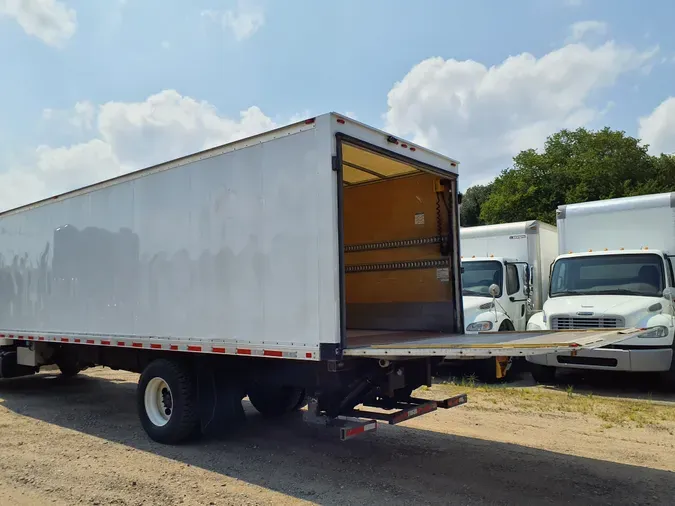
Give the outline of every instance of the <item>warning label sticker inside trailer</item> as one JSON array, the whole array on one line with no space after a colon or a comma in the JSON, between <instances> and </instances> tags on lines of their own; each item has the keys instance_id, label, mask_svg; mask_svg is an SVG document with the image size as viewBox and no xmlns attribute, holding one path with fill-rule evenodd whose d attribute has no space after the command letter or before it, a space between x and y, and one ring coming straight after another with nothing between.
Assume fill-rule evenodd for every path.
<instances>
[{"instance_id":1,"label":"warning label sticker inside trailer","mask_svg":"<svg viewBox=\"0 0 675 506\"><path fill-rule=\"evenodd\" d=\"M449 268L439 268L436 270L436 274L437 280L438 280L445 283L445 282L449 282Z\"/></svg>"},{"instance_id":2,"label":"warning label sticker inside trailer","mask_svg":"<svg viewBox=\"0 0 675 506\"><path fill-rule=\"evenodd\" d=\"M414 217L414 224L417 225L424 225L425 223L425 217L424 213L416 213Z\"/></svg>"}]
</instances>

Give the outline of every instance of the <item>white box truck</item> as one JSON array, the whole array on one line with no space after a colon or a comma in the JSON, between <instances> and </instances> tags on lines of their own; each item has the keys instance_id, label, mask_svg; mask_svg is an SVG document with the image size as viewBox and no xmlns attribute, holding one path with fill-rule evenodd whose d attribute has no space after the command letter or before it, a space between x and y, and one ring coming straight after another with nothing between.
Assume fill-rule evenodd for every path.
<instances>
[{"instance_id":1,"label":"white box truck","mask_svg":"<svg viewBox=\"0 0 675 506\"><path fill-rule=\"evenodd\" d=\"M593 369L660 372L668 382L673 383L673 339L675 320L673 308L674 284L671 256L675 253L675 193L658 194L614 199L562 206L557 209L559 255L552 266L549 295L542 312L529 319L528 330L552 329L556 330L635 327L652 329L648 332L621 343L591 351L581 351L573 356L542 355L531 359L534 378L542 382L554 381L556 368Z\"/></svg>"},{"instance_id":2,"label":"white box truck","mask_svg":"<svg viewBox=\"0 0 675 506\"><path fill-rule=\"evenodd\" d=\"M308 404L307 419L338 427L343 440L374 429L378 418L393 424L433 410L463 404L466 395L435 401L416 400L411 393L421 385L429 385L436 366L447 356L565 352L622 341L639 330L569 333L543 332L465 336L462 315L456 161L336 114L329 114L132 173L0 214L0 377L9 378L37 373L41 366L56 364L66 376L96 365L140 373L136 400L142 425L150 438L163 443L174 443L244 420L243 397L265 416L279 416Z\"/></svg>"},{"instance_id":3,"label":"white box truck","mask_svg":"<svg viewBox=\"0 0 675 506\"><path fill-rule=\"evenodd\" d=\"M558 248L556 227L534 220L520 222L460 228L460 243L463 293L464 323L466 332L524 331L533 313L540 310L548 294L549 267L557 255ZM507 357L497 357L476 364L482 380L503 379L513 362Z\"/></svg>"}]
</instances>

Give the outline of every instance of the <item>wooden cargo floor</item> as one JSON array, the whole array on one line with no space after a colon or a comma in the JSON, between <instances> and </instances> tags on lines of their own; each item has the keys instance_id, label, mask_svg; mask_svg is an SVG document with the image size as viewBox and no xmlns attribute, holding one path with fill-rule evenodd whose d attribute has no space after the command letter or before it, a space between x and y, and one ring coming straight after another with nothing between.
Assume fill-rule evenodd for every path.
<instances>
[{"instance_id":1,"label":"wooden cargo floor","mask_svg":"<svg viewBox=\"0 0 675 506\"><path fill-rule=\"evenodd\" d=\"M409 343L414 346L415 342L432 338L445 337L455 337L459 338L460 334L444 334L440 333L424 332L376 330L367 330L347 329L347 348L354 348L385 345L404 342Z\"/></svg>"}]
</instances>

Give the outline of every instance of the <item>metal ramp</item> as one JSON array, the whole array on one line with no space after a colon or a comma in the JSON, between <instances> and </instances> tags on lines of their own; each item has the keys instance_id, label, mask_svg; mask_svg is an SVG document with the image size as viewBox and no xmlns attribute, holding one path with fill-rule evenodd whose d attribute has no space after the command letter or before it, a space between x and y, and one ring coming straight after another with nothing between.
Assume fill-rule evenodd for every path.
<instances>
[{"instance_id":1,"label":"metal ramp","mask_svg":"<svg viewBox=\"0 0 675 506\"><path fill-rule=\"evenodd\" d=\"M348 331L347 347L344 351L345 356L364 356L386 358L441 356L452 358L501 356L522 356L552 353L573 354L582 349L591 349L611 345L635 337L649 329L610 329L509 332L490 332L474 334L445 334L421 332L361 331L356 330Z\"/></svg>"}]
</instances>

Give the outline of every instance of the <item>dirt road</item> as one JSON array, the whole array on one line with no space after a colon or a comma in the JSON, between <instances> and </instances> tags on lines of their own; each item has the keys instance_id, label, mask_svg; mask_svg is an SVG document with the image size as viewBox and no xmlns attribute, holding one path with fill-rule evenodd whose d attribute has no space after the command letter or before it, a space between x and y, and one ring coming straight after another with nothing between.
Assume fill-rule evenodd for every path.
<instances>
[{"instance_id":1,"label":"dirt road","mask_svg":"<svg viewBox=\"0 0 675 506\"><path fill-rule=\"evenodd\" d=\"M675 424L668 413L656 425L609 424L600 418L573 410L530 413L516 397L499 402L487 395L469 405L415 419L404 426L382 428L376 435L341 443L321 429L306 426L297 417L276 423L267 422L251 410L249 426L227 439L206 441L182 447L165 447L149 441L140 428L135 411L135 375L97 369L71 381L43 375L0 383L0 505L82 504L151 505L186 504L315 504L334 505L461 504L586 504L673 504L675 489Z\"/></svg>"}]
</instances>

